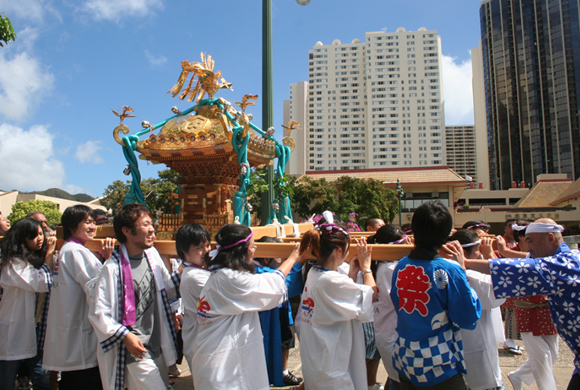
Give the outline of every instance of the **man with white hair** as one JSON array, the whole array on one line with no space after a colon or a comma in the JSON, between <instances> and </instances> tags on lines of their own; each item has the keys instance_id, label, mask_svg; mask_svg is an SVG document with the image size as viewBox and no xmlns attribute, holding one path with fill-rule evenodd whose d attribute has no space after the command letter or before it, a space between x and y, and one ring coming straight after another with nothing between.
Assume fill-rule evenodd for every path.
<instances>
[{"instance_id":1,"label":"man with white hair","mask_svg":"<svg viewBox=\"0 0 580 390\"><path fill-rule=\"evenodd\" d=\"M540 219L526 227L526 240L531 258L479 260L466 260L465 265L469 268L485 273L491 274L495 294L497 298L517 297L537 295L547 295L552 319L560 335L575 355L574 363L575 369L571 380L568 389L580 389L580 258L577 254L572 252L563 240L562 233L564 228L551 219Z\"/></svg>"}]
</instances>

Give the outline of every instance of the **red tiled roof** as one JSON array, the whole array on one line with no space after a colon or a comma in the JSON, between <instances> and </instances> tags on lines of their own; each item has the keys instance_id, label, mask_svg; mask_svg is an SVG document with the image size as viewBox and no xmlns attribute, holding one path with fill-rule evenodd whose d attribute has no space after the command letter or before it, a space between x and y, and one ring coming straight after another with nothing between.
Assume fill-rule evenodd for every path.
<instances>
[{"instance_id":1,"label":"red tiled roof","mask_svg":"<svg viewBox=\"0 0 580 390\"><path fill-rule=\"evenodd\" d=\"M580 196L580 179L579 179L570 185L555 198L555 199L549 204L554 206L566 200Z\"/></svg>"},{"instance_id":2,"label":"red tiled roof","mask_svg":"<svg viewBox=\"0 0 580 390\"><path fill-rule=\"evenodd\" d=\"M315 179L324 178L330 182L337 180L340 176L349 176L364 179L370 178L382 181L387 184L391 183L395 184L399 178L402 185L407 184L466 184L467 180L448 167L430 167L428 168L406 168L384 169L345 170L339 171L335 170L329 171L307 171L305 176Z\"/></svg>"},{"instance_id":3,"label":"red tiled roof","mask_svg":"<svg viewBox=\"0 0 580 390\"><path fill-rule=\"evenodd\" d=\"M530 191L515 204L514 208L539 207L543 207L550 206L553 201L565 190L572 184L572 180L566 181L538 181Z\"/></svg>"}]
</instances>

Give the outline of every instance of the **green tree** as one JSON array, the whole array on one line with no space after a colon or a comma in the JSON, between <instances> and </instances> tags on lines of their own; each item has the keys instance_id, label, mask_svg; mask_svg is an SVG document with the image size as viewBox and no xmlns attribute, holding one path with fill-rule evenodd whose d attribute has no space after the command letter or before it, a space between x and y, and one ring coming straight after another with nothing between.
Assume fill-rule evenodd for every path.
<instances>
[{"instance_id":1,"label":"green tree","mask_svg":"<svg viewBox=\"0 0 580 390\"><path fill-rule=\"evenodd\" d=\"M175 212L174 205L175 204L174 200L170 198L170 194L176 192L178 188L178 182L179 174L171 169L166 169L158 172L158 178L150 178L142 181L141 184L142 189L147 206L154 215L158 212L161 212L165 214L172 214Z\"/></svg>"},{"instance_id":2,"label":"green tree","mask_svg":"<svg viewBox=\"0 0 580 390\"><path fill-rule=\"evenodd\" d=\"M361 191L364 189L364 182L360 179L348 176L342 176L333 183L337 189L339 200L339 207L337 210L333 210L343 221L347 221L349 213L357 213L357 218L360 213Z\"/></svg>"},{"instance_id":3,"label":"green tree","mask_svg":"<svg viewBox=\"0 0 580 390\"><path fill-rule=\"evenodd\" d=\"M141 186L145 199L146 205L154 216L158 212L162 212L168 214L174 213L174 202L169 196L169 194L177 191L179 174L169 169L166 169L158 172L158 178L149 178L141 181ZM116 180L105 189L103 198L100 200L100 204L110 210L114 216L120 208L123 207L126 194L128 193L131 181L124 182L120 180Z\"/></svg>"},{"instance_id":4,"label":"green tree","mask_svg":"<svg viewBox=\"0 0 580 390\"><path fill-rule=\"evenodd\" d=\"M368 218L378 217L390 224L398 211L398 199L395 191L385 187L381 181L373 179L361 179L344 176L336 180L337 189L339 193L340 205L338 213L343 220L348 220L348 213L356 212L357 222L364 230L364 224Z\"/></svg>"},{"instance_id":5,"label":"green tree","mask_svg":"<svg viewBox=\"0 0 580 390\"><path fill-rule=\"evenodd\" d=\"M4 13L0 13L0 48L11 41L15 41L16 37L13 27L9 19L5 15Z\"/></svg>"},{"instance_id":6,"label":"green tree","mask_svg":"<svg viewBox=\"0 0 580 390\"><path fill-rule=\"evenodd\" d=\"M297 182L293 182L289 185L293 190L291 201L294 214L304 219L309 217L313 214L320 214L326 210L332 211L344 221L349 221L349 213L356 213L356 222L363 228L367 219L373 217L379 217L390 223L398 212L398 200L395 192L385 187L382 182L374 179L361 179L348 176L342 176L331 184L323 178L315 179L304 177Z\"/></svg>"},{"instance_id":7,"label":"green tree","mask_svg":"<svg viewBox=\"0 0 580 390\"><path fill-rule=\"evenodd\" d=\"M107 210L111 210L113 217L117 212L124 204L124 200L126 195L129 191L129 181L125 182L120 180L116 180L105 189L103 197L100 199L99 203L103 206L107 208Z\"/></svg>"},{"instance_id":8,"label":"green tree","mask_svg":"<svg viewBox=\"0 0 580 390\"><path fill-rule=\"evenodd\" d=\"M303 177L293 184L293 192L291 195L291 203L294 215L304 219L309 218L313 213L320 214L326 210L337 210L339 205L338 202L338 192L336 186L328 182L324 178L318 179L312 179L308 177ZM296 221L299 219L295 217Z\"/></svg>"},{"instance_id":9,"label":"green tree","mask_svg":"<svg viewBox=\"0 0 580 390\"><path fill-rule=\"evenodd\" d=\"M255 168L252 168L250 175L251 184L249 186L247 190L247 200L252 207L252 212L255 212L257 219L261 221L262 215L262 193L268 190L268 185L265 179L266 178L267 170L266 168L259 169Z\"/></svg>"},{"instance_id":10,"label":"green tree","mask_svg":"<svg viewBox=\"0 0 580 390\"><path fill-rule=\"evenodd\" d=\"M30 211L40 211L45 215L49 226L52 226L61 222L62 213L58 209L58 205L53 202L45 200L32 200L25 202L17 202L12 207L11 214L7 217L12 224L25 217Z\"/></svg>"}]
</instances>

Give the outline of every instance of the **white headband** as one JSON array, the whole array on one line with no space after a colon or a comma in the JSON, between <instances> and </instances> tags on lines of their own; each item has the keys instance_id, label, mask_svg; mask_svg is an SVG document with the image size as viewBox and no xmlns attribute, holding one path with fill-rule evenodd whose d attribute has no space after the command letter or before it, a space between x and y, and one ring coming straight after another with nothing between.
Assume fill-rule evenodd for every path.
<instances>
[{"instance_id":1,"label":"white headband","mask_svg":"<svg viewBox=\"0 0 580 390\"><path fill-rule=\"evenodd\" d=\"M475 246L481 243L481 239L475 241L470 243L464 244L461 245L462 248L466 248Z\"/></svg>"},{"instance_id":2,"label":"white headband","mask_svg":"<svg viewBox=\"0 0 580 390\"><path fill-rule=\"evenodd\" d=\"M564 228L560 225L555 224L537 223L533 223L529 225L528 225L526 230L526 234L533 233L560 233L564 231Z\"/></svg>"},{"instance_id":3,"label":"white headband","mask_svg":"<svg viewBox=\"0 0 580 390\"><path fill-rule=\"evenodd\" d=\"M511 224L512 229L517 231L521 231L526 229L529 225L524 225L522 226L513 224L512 226Z\"/></svg>"}]
</instances>

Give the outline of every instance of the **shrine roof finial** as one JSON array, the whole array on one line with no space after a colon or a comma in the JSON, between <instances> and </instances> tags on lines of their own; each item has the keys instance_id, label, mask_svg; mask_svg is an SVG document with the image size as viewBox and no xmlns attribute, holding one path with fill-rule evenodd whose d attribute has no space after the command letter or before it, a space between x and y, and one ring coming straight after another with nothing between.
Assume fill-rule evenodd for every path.
<instances>
[{"instance_id":1,"label":"shrine roof finial","mask_svg":"<svg viewBox=\"0 0 580 390\"><path fill-rule=\"evenodd\" d=\"M186 60L181 63L182 67L182 71L176 83L169 92L174 97L182 92L179 98L183 101L186 97L188 102L195 99L196 103L201 102L206 92L211 100L214 94L220 89L224 88L231 89L232 84L227 82L222 76L222 71L214 72L214 61L211 56L201 52L201 58L202 62L190 62ZM184 84L190 73L192 73L190 81L186 88L183 88ZM198 80L194 87L192 87L196 75Z\"/></svg>"}]
</instances>

